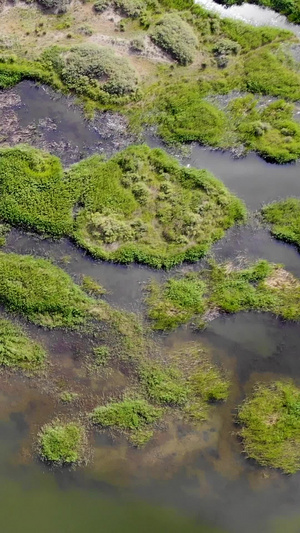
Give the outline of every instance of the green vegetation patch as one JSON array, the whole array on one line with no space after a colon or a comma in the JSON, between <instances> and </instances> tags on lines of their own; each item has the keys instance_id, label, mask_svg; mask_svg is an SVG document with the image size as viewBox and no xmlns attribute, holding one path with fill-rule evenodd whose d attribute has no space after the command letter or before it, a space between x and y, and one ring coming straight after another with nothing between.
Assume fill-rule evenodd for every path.
<instances>
[{"instance_id":1,"label":"green vegetation patch","mask_svg":"<svg viewBox=\"0 0 300 533\"><path fill-rule=\"evenodd\" d=\"M162 410L153 406L143 399L125 399L118 402L111 402L104 406L97 407L91 414L91 421L96 425L106 428L114 428L125 432L133 444L140 445L145 443L152 435L151 427L162 415Z\"/></svg>"},{"instance_id":2,"label":"green vegetation patch","mask_svg":"<svg viewBox=\"0 0 300 533\"><path fill-rule=\"evenodd\" d=\"M39 455L43 461L59 466L68 465L77 465L83 462L85 458L86 440L86 435L84 427L78 423L73 422L67 423L63 423L58 420L45 425L41 430L38 436L38 443Z\"/></svg>"},{"instance_id":3,"label":"green vegetation patch","mask_svg":"<svg viewBox=\"0 0 300 533\"><path fill-rule=\"evenodd\" d=\"M22 255L0 253L0 301L9 311L21 313L34 323L49 327L71 327L79 324L84 321L89 305L89 299L78 286L74 284L69 275L59 268L53 265L50 261Z\"/></svg>"},{"instance_id":4,"label":"green vegetation patch","mask_svg":"<svg viewBox=\"0 0 300 533\"><path fill-rule=\"evenodd\" d=\"M300 281L286 271L279 265L273 265L264 260L261 260L245 269L238 269L229 264L218 265L212 262L209 268L196 273L189 274L177 280L184 283L187 288L185 292L193 294L197 287L197 283L201 283L199 293L200 306L198 312L193 297L189 300L179 299L170 296L170 288L175 280L169 279L162 286L153 281L149 287L149 296L147 300L149 307L148 315L153 321L155 329L172 329L193 319L197 319L196 322L203 326L210 316L215 316L215 311L230 313L235 313L243 311L257 311L270 312L285 319L298 321L300 317Z\"/></svg>"},{"instance_id":5,"label":"green vegetation patch","mask_svg":"<svg viewBox=\"0 0 300 533\"><path fill-rule=\"evenodd\" d=\"M103 96L103 91L113 95L120 96L128 95L136 92L138 82L136 74L134 69L126 58L121 56L117 56L112 49L91 44L75 45L69 49L55 46L45 51L43 55L44 62L48 62L57 73L68 88L73 90L80 94L86 95L93 99L98 100Z\"/></svg>"},{"instance_id":6,"label":"green vegetation patch","mask_svg":"<svg viewBox=\"0 0 300 533\"><path fill-rule=\"evenodd\" d=\"M68 177L71 189L78 188L78 202L83 208L77 216L74 235L77 243L98 258L125 263L136 262L145 263L155 267L170 267L183 261L195 261L204 255L212 243L223 236L223 231L244 218L245 210L242 202L228 192L224 185L205 170L197 170L183 167L161 150L156 149L152 150L145 146L134 146L120 153L107 162L96 156L74 165L71 169Z\"/></svg>"},{"instance_id":7,"label":"green vegetation patch","mask_svg":"<svg viewBox=\"0 0 300 533\"><path fill-rule=\"evenodd\" d=\"M28 146L21 145L14 148L0 148L0 220L29 229L57 236L70 233L72 229L72 201L63 178L63 170L59 158Z\"/></svg>"},{"instance_id":8,"label":"green vegetation patch","mask_svg":"<svg viewBox=\"0 0 300 533\"><path fill-rule=\"evenodd\" d=\"M186 65L192 62L196 53L198 43L198 39L191 26L187 23L178 15L174 13L170 13L165 15L155 26L150 35L152 40L161 48L167 52L182 65Z\"/></svg>"},{"instance_id":9,"label":"green vegetation patch","mask_svg":"<svg viewBox=\"0 0 300 533\"><path fill-rule=\"evenodd\" d=\"M295 245L300 249L300 200L296 198L287 198L287 199L267 205L262 210L262 214L265 221L271 224L271 232L276 238Z\"/></svg>"},{"instance_id":10,"label":"green vegetation patch","mask_svg":"<svg viewBox=\"0 0 300 533\"><path fill-rule=\"evenodd\" d=\"M245 400L238 412L238 420L242 427L239 433L243 440L244 449L247 456L255 460L261 465L282 469L285 473L292 474L300 469L300 390L292 383L277 381L268 385L258 385L254 391L253 396Z\"/></svg>"},{"instance_id":11,"label":"green vegetation patch","mask_svg":"<svg viewBox=\"0 0 300 533\"><path fill-rule=\"evenodd\" d=\"M40 369L45 361L46 357L46 353L42 346L29 338L20 327L7 320L0 319L0 365L9 368L26 370L27 371L34 371Z\"/></svg>"}]
</instances>

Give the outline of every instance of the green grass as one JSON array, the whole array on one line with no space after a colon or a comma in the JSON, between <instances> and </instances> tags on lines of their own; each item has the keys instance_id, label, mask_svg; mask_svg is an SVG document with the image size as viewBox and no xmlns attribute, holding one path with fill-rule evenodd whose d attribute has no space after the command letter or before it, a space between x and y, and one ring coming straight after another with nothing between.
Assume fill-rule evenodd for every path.
<instances>
[{"instance_id":1,"label":"green grass","mask_svg":"<svg viewBox=\"0 0 300 533\"><path fill-rule=\"evenodd\" d=\"M295 245L300 249L300 200L296 198L287 198L287 199L272 203L266 206L262 210L262 215L265 221L271 225L271 233L276 238Z\"/></svg>"},{"instance_id":2,"label":"green grass","mask_svg":"<svg viewBox=\"0 0 300 533\"><path fill-rule=\"evenodd\" d=\"M34 323L48 327L73 327L84 322L90 302L88 298L63 270L53 265L49 260L37 259L31 256L23 256L11 253L11 254L0 253L0 303L6 307L9 311L22 314Z\"/></svg>"},{"instance_id":3,"label":"green grass","mask_svg":"<svg viewBox=\"0 0 300 533\"><path fill-rule=\"evenodd\" d=\"M296 321L300 320L300 280L288 273L279 265L273 265L264 260L261 260L245 269L232 268L232 265L211 263L210 268L174 280L170 279L161 286L156 283L150 284L147 302L149 307L148 316L153 322L153 329L174 329L179 325L195 319L205 324L207 313L218 311L229 313L234 313L245 311L269 312L284 319ZM194 305L193 299L189 300L184 307L180 298L172 299L169 295L169 287L175 280L186 285L186 292L194 290L198 282L202 285L199 294L201 303L198 312Z\"/></svg>"},{"instance_id":4,"label":"green grass","mask_svg":"<svg viewBox=\"0 0 300 533\"><path fill-rule=\"evenodd\" d=\"M45 425L41 430L38 436L38 446L40 458L44 461L58 466L80 464L84 459L84 454L86 443L86 437L84 427L77 423L63 423L58 420Z\"/></svg>"},{"instance_id":5,"label":"green grass","mask_svg":"<svg viewBox=\"0 0 300 533\"><path fill-rule=\"evenodd\" d=\"M292 383L277 381L269 385L258 385L254 391L253 395L242 404L238 413L238 420L242 427L239 433L243 440L244 449L247 456L256 460L259 464L280 469L285 473L292 474L300 469L300 390Z\"/></svg>"},{"instance_id":6,"label":"green grass","mask_svg":"<svg viewBox=\"0 0 300 533\"><path fill-rule=\"evenodd\" d=\"M180 371L175 368L164 368L164 367L154 363L142 364L138 372L140 381L145 388L147 394L150 400L160 405L183 405L187 402L188 394L187 383Z\"/></svg>"},{"instance_id":7,"label":"green grass","mask_svg":"<svg viewBox=\"0 0 300 533\"><path fill-rule=\"evenodd\" d=\"M245 213L244 205L226 189L223 184L206 171L185 168L161 150L157 149L152 150L145 146L133 146L118 154L106 163L99 157L93 157L72 167L68 176L70 187L78 187L78 201L83 208L76 217L74 237L77 243L97 258L124 263L139 262L158 268L164 267L168 268L184 261L194 261L202 257L207 251L212 243L223 236L225 230L237 222L243 220Z\"/></svg>"},{"instance_id":8,"label":"green grass","mask_svg":"<svg viewBox=\"0 0 300 533\"><path fill-rule=\"evenodd\" d=\"M106 294L106 289L102 286L97 283L92 277L84 275L82 279L82 289L90 295L97 296L101 296L105 294Z\"/></svg>"},{"instance_id":9,"label":"green grass","mask_svg":"<svg viewBox=\"0 0 300 533\"><path fill-rule=\"evenodd\" d=\"M28 337L20 327L7 320L0 319L0 365L7 368L18 369L29 371L35 371L41 369L46 358L46 353L42 346Z\"/></svg>"},{"instance_id":10,"label":"green grass","mask_svg":"<svg viewBox=\"0 0 300 533\"><path fill-rule=\"evenodd\" d=\"M67 189L64 179L62 166L58 158L47 153L28 146L20 146L13 148L0 148L0 220L29 229L58 236L70 233L72 229L72 210L73 204L71 196Z\"/></svg>"},{"instance_id":11,"label":"green grass","mask_svg":"<svg viewBox=\"0 0 300 533\"><path fill-rule=\"evenodd\" d=\"M125 399L118 402L110 402L105 406L101 406L94 409L90 416L92 422L96 425L105 428L113 428L125 432L134 445L140 446L146 443L152 435L151 427L162 415L162 409L153 406L143 399Z\"/></svg>"},{"instance_id":12,"label":"green grass","mask_svg":"<svg viewBox=\"0 0 300 533\"><path fill-rule=\"evenodd\" d=\"M201 363L199 369L191 376L190 385L193 395L200 398L205 402L220 401L224 401L227 399L229 391L229 381L222 373L219 368L208 359L204 359Z\"/></svg>"}]
</instances>

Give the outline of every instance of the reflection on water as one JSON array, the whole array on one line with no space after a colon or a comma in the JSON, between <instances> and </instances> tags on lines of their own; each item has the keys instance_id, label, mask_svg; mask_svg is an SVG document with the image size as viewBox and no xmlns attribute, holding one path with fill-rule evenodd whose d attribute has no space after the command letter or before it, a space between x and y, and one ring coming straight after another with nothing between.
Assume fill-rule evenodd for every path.
<instances>
[{"instance_id":1,"label":"reflection on water","mask_svg":"<svg viewBox=\"0 0 300 533\"><path fill-rule=\"evenodd\" d=\"M226 7L217 3L213 0L196 0L194 1L206 9L216 13L223 17L236 19L251 24L259 26L272 26L291 31L298 36L300 35L300 26L288 22L285 16L279 14L271 9L252 4L245 3L241 5L233 5L229 7Z\"/></svg>"}]
</instances>

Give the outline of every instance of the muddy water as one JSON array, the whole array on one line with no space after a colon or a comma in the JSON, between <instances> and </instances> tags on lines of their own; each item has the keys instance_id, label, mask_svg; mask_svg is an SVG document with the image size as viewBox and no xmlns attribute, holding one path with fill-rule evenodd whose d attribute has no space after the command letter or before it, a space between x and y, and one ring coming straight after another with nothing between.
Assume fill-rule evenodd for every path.
<instances>
[{"instance_id":1,"label":"muddy water","mask_svg":"<svg viewBox=\"0 0 300 533\"><path fill-rule=\"evenodd\" d=\"M50 353L51 372L56 378L55 393L42 377L40 383L18 376L0 375L0 528L5 533L28 533L34 531L68 533L129 532L246 533L300 532L300 475L284 476L277 472L259 467L242 455L240 443L235 435L234 416L236 406L257 380L268 381L279 376L292 376L300 386L300 363L299 326L282 322L268 315L250 313L229 317L221 317L211 323L205 331L197 334L184 327L169 335L158 335L161 350L176 347L186 342L199 341L212 350L215 359L223 364L232 376L232 388L229 402L213 411L211 420L197 429L171 418L144 450L134 450L121 439L114 439L108 434L91 434L94 450L93 460L87 467L72 471L52 471L33 459L33 442L39 427L57 414L68 414L68 407L59 402L55 394L65 386L79 391L83 386L90 390L90 396L105 397L126 387L126 378L119 371L94 377L86 373L83 360L90 347L90 340L75 333L49 332L30 326L30 333L42 342ZM121 135L119 117L100 115L92 125L84 121L83 116L70 100L24 81L14 91L9 113L14 113L6 143L11 143L26 139L59 155L64 151L66 165L96 150L111 153L133 141L126 135ZM108 290L107 301L124 309L143 312L143 285L152 277L161 278L165 274L143 267L131 266L125 267L94 261L67 241L49 241L13 230L9 236L6 249L24 254L29 253L49 258L70 273L77 283L83 274L92 276ZM254 155L235 161L230 155L207 150L194 146L190 156L182 162L201 168L209 168L232 190L243 198L251 210L256 210L265 202L292 194L300 196L299 165L278 166L268 164ZM289 270L300 276L300 257L295 249L271 239L266 229L261 227L255 218L246 227L232 229L213 249L219 259L257 258L261 257L285 264ZM148 144L159 145L158 141L147 137ZM89 409L89 400L80 408ZM107 129L107 118L114 131Z\"/></svg>"}]
</instances>

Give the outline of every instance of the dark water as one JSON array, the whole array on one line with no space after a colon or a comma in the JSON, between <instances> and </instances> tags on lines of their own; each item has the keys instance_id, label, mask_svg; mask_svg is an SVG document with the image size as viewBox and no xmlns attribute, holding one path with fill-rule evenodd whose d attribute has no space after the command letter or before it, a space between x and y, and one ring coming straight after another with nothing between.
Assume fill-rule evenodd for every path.
<instances>
[{"instance_id":1,"label":"dark water","mask_svg":"<svg viewBox=\"0 0 300 533\"><path fill-rule=\"evenodd\" d=\"M196 334L185 327L158 340L167 347L175 347L185 342L198 341L212 349L214 358L225 366L231 374L233 383L229 402L213 411L211 420L196 430L174 419L142 450L134 450L122 440L113 441L108 435L94 435L94 459L87 467L72 471L52 471L32 459L32 443L40 426L51 419L59 407L47 393L47 387L40 389L30 382L4 375L0 378L0 526L2 533L83 533L156 532L218 533L300 533L300 474L285 476L275 471L261 468L243 456L240 442L235 435L234 416L236 407L257 380L266 381L282 376L290 376L300 385L300 326L282 322L266 314L242 313L236 316L221 317L213 321L204 332ZM128 310L143 311L144 284L152 277L160 278L166 274L143 267L132 266L124 267L92 260L68 241L53 242L13 230L8 239L7 250L51 258L79 282L83 274L92 276L109 291L106 297L112 304ZM256 210L265 202L289 195L300 195L299 165L280 166L268 164L253 154L242 160L235 160L229 155L211 151L195 146L183 163L211 169L232 190L244 199L250 209ZM27 83L16 88L22 96L22 104L16 111L22 125L50 118L55 122L57 139L70 141L78 158L95 150L114 151L117 147L106 135L101 137L87 122L83 122L81 113L64 98L59 98ZM284 264L292 272L300 276L300 256L294 248L273 240L267 231L254 220L248 226L230 230L222 241L214 245L214 254L221 259L232 259L240 257L263 258ZM53 366L61 369L62 377L73 375L74 387L83 382L100 396L108 388L110 377L99 382L85 381L81 373L80 358L86 348L86 339L58 332L48 333L33 327L31 333L47 346ZM101 131L101 124L107 117L99 116L96 127ZM150 144L157 145L157 140L147 138ZM54 154L56 145L52 144Z\"/></svg>"}]
</instances>

